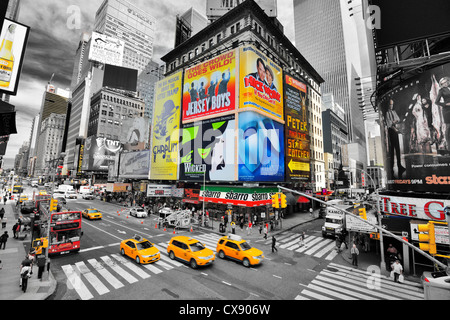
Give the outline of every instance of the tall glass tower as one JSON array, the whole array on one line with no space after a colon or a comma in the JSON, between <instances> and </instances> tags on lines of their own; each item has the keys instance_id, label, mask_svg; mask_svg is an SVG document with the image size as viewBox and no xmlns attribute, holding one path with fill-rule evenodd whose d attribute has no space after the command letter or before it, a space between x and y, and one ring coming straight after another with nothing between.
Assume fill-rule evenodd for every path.
<instances>
[{"instance_id":1,"label":"tall glass tower","mask_svg":"<svg viewBox=\"0 0 450 320\"><path fill-rule=\"evenodd\" d=\"M366 145L364 121L363 116L359 108L356 88L353 82L358 75L348 59L345 44L345 37L340 0L293 0L294 4L295 34L295 42L298 49L325 80L321 87L322 94L332 93L336 102L345 110L345 121L348 126L349 143L356 143L361 146L361 151L366 152ZM360 161L366 163L363 156Z\"/></svg>"},{"instance_id":2,"label":"tall glass tower","mask_svg":"<svg viewBox=\"0 0 450 320\"><path fill-rule=\"evenodd\" d=\"M124 41L125 45L123 67L136 69L141 73L151 60L153 53L153 46L155 38L156 19L148 13L125 0L105 0L96 12L94 27L94 31L99 32L104 34Z\"/></svg>"}]
</instances>

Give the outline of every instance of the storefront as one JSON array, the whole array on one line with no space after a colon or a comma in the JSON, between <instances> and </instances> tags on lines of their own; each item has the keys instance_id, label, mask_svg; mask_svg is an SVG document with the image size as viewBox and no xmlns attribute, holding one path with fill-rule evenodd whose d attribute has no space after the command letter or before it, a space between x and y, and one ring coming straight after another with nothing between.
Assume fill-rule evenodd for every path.
<instances>
[{"instance_id":1,"label":"storefront","mask_svg":"<svg viewBox=\"0 0 450 320\"><path fill-rule=\"evenodd\" d=\"M207 186L201 188L199 196L199 201L204 202L205 210L211 219L219 220L228 215L228 222L235 221L238 225L242 223L246 225L249 221L256 225L271 222L278 226L281 216L281 212L275 211L272 207L272 195L279 191L276 187L260 187L250 188L234 186Z\"/></svg>"}]
</instances>

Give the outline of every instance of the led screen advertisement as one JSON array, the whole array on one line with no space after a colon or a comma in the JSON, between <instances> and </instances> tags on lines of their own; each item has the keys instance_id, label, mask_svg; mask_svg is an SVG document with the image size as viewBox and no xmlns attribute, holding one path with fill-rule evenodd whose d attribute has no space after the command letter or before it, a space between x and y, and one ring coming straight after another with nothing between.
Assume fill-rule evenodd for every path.
<instances>
[{"instance_id":1,"label":"led screen advertisement","mask_svg":"<svg viewBox=\"0 0 450 320\"><path fill-rule=\"evenodd\" d=\"M142 150L144 151L122 153L120 154L119 177L126 179L147 179L149 175L150 165L150 157L151 153L150 150Z\"/></svg>"},{"instance_id":2,"label":"led screen advertisement","mask_svg":"<svg viewBox=\"0 0 450 320\"><path fill-rule=\"evenodd\" d=\"M398 87L381 98L379 105L382 143L384 150L388 189L395 190L401 190L446 193L450 191L450 102L450 63L421 72L421 74L405 81Z\"/></svg>"},{"instance_id":3,"label":"led screen advertisement","mask_svg":"<svg viewBox=\"0 0 450 320\"><path fill-rule=\"evenodd\" d=\"M196 181L229 181L235 181L236 159L236 152L235 148L236 144L236 136L235 132L236 128L234 115L230 115L221 117L185 124L181 132L179 180Z\"/></svg>"},{"instance_id":4,"label":"led screen advertisement","mask_svg":"<svg viewBox=\"0 0 450 320\"><path fill-rule=\"evenodd\" d=\"M261 182L280 181L284 181L285 166L284 145L284 129L283 125L259 113L248 111L239 113L238 138L238 175L239 181L257 181Z\"/></svg>"},{"instance_id":5,"label":"led screen advertisement","mask_svg":"<svg viewBox=\"0 0 450 320\"><path fill-rule=\"evenodd\" d=\"M149 179L156 180L177 180L178 154L179 132L180 127L181 105L182 70L156 83L155 88L155 99L153 120L152 127L152 153L150 162L151 166L150 175Z\"/></svg>"},{"instance_id":6,"label":"led screen advertisement","mask_svg":"<svg viewBox=\"0 0 450 320\"><path fill-rule=\"evenodd\" d=\"M90 136L85 141L82 163L82 170L89 171L103 171L108 172L109 168L109 165L115 163L118 155L122 148L120 141L116 140L109 139L104 137Z\"/></svg>"},{"instance_id":7,"label":"led screen advertisement","mask_svg":"<svg viewBox=\"0 0 450 320\"><path fill-rule=\"evenodd\" d=\"M0 48L0 93L3 93L16 96L18 87L19 80L30 28L26 26L5 18L0 35L0 39L1 43Z\"/></svg>"},{"instance_id":8,"label":"led screen advertisement","mask_svg":"<svg viewBox=\"0 0 450 320\"><path fill-rule=\"evenodd\" d=\"M290 181L310 181L310 141L308 121L308 114L307 85L303 82L288 75L285 75L284 92L285 111L286 161L286 179Z\"/></svg>"},{"instance_id":9,"label":"led screen advertisement","mask_svg":"<svg viewBox=\"0 0 450 320\"><path fill-rule=\"evenodd\" d=\"M203 62L185 70L184 78L183 97L183 105L182 122L184 123L211 117L215 117L228 112L234 112L236 107L236 59L237 51L233 50L217 56L212 59Z\"/></svg>"},{"instance_id":10,"label":"led screen advertisement","mask_svg":"<svg viewBox=\"0 0 450 320\"><path fill-rule=\"evenodd\" d=\"M252 45L248 45L240 48L240 83L239 90L240 96L239 111L255 111L284 124L283 105L283 80L281 67L275 63Z\"/></svg>"}]
</instances>

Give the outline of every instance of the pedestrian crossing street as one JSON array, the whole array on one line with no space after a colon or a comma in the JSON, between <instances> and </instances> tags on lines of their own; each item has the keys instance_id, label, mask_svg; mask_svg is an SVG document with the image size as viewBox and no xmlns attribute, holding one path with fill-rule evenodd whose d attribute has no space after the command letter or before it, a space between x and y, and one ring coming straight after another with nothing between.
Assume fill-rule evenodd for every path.
<instances>
[{"instance_id":1,"label":"pedestrian crossing street","mask_svg":"<svg viewBox=\"0 0 450 320\"><path fill-rule=\"evenodd\" d=\"M176 260L171 260L167 254L167 248L169 241L166 242L154 243L160 252L161 259L155 263L138 265L133 260L118 253L102 256L96 259L89 259L85 261L80 261L73 264L63 265L62 269L67 279L68 287L74 289L81 300L89 300L99 295L103 295L126 286L137 282L141 279L147 279L164 272L185 265ZM214 234L204 233L195 236L195 239L199 240L208 248L215 252L217 243L221 236Z\"/></svg>"},{"instance_id":2,"label":"pedestrian crossing street","mask_svg":"<svg viewBox=\"0 0 450 320\"><path fill-rule=\"evenodd\" d=\"M319 258L323 258L330 261L338 254L335 248L335 239L326 238L310 235L305 234L305 238L302 245L300 238L300 234L291 232L281 232L276 238L277 244L277 248L289 250ZM258 240L255 242L260 242L264 241L264 244L271 244L272 240L268 239L269 240Z\"/></svg>"},{"instance_id":3,"label":"pedestrian crossing street","mask_svg":"<svg viewBox=\"0 0 450 320\"><path fill-rule=\"evenodd\" d=\"M424 294L423 289L419 283L408 281L401 283L397 283L385 276L346 266L330 263L328 267L320 272L295 298L295 300L424 300Z\"/></svg>"}]
</instances>

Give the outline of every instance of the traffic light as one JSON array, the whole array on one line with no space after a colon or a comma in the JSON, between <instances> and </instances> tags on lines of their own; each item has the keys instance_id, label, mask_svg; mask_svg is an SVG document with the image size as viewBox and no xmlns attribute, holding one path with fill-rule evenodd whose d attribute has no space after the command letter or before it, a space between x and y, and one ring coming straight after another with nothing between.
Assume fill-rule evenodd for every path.
<instances>
[{"instance_id":1,"label":"traffic light","mask_svg":"<svg viewBox=\"0 0 450 320\"><path fill-rule=\"evenodd\" d=\"M280 208L279 203L279 195L278 193L274 193L276 194L272 195L272 207L275 208Z\"/></svg>"},{"instance_id":2,"label":"traffic light","mask_svg":"<svg viewBox=\"0 0 450 320\"><path fill-rule=\"evenodd\" d=\"M428 251L431 255L435 255L437 252L436 248L435 235L435 227L433 222L429 222L426 224L419 224L418 226L418 230L419 232L423 232L423 234L419 234L418 239L419 237L419 245L420 249L424 251Z\"/></svg>"},{"instance_id":3,"label":"traffic light","mask_svg":"<svg viewBox=\"0 0 450 320\"><path fill-rule=\"evenodd\" d=\"M50 209L49 207L50 212L55 211L57 211L57 208L58 200L54 199L51 199L50 204Z\"/></svg>"},{"instance_id":4,"label":"traffic light","mask_svg":"<svg viewBox=\"0 0 450 320\"><path fill-rule=\"evenodd\" d=\"M287 206L286 195L282 193L280 193L281 204L280 205L281 208L286 208Z\"/></svg>"},{"instance_id":5,"label":"traffic light","mask_svg":"<svg viewBox=\"0 0 450 320\"><path fill-rule=\"evenodd\" d=\"M358 209L359 213L359 217L365 220L367 220L367 218L366 209L364 208L360 208Z\"/></svg>"}]
</instances>

